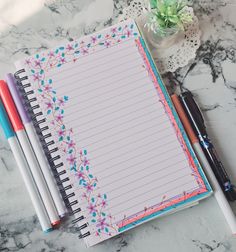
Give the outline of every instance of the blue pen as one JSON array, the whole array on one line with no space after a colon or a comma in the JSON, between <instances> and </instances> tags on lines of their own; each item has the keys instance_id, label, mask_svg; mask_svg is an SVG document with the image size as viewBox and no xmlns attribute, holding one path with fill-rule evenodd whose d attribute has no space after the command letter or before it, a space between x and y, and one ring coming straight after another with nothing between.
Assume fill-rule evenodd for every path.
<instances>
[{"instance_id":1,"label":"blue pen","mask_svg":"<svg viewBox=\"0 0 236 252\"><path fill-rule=\"evenodd\" d=\"M40 196L36 185L32 176L28 165L22 150L16 137L9 119L4 106L1 99L0 100L0 124L2 127L5 135L8 141L14 156L19 168L25 184L29 194L37 215L42 228L45 233L51 232L52 228L52 227L48 216L44 205Z\"/></svg>"}]
</instances>

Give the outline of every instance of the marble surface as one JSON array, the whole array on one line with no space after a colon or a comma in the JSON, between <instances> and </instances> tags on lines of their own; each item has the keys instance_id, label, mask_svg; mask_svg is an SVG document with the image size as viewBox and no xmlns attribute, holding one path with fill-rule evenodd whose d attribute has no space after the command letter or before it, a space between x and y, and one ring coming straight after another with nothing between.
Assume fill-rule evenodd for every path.
<instances>
[{"instance_id":1,"label":"marble surface","mask_svg":"<svg viewBox=\"0 0 236 252\"><path fill-rule=\"evenodd\" d=\"M211 252L236 251L236 237L232 236L214 197L205 200L198 205L194 207L166 217L149 222L92 248L86 249L82 240L78 240L78 233L69 218L58 230L46 235L42 233L28 196L8 144L0 132L0 251L34 251L48 252L65 251L118 251L146 251ZM199 19L202 32L202 44L197 53L197 57L190 64L174 73L163 76L170 90L189 89L193 92L203 111L211 137L227 170L236 184L236 86L236 0L197 0L187 2L194 7L195 12ZM75 38L85 34L91 33L115 23L129 1L125 0L25 0L0 0L0 76L4 77L5 72L15 71L13 62L18 59L56 45L64 41L71 41ZM236 214L236 202L232 206Z\"/></svg>"}]
</instances>

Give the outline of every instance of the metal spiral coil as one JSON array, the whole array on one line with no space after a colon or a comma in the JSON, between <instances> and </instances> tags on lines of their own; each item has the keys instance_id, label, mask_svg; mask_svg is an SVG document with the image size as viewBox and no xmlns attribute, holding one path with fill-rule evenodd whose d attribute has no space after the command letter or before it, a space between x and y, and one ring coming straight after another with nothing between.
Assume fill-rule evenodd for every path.
<instances>
[{"instance_id":1,"label":"metal spiral coil","mask_svg":"<svg viewBox=\"0 0 236 252\"><path fill-rule=\"evenodd\" d=\"M69 181L68 177L61 179L62 175L66 174L66 170L59 171L57 170L63 166L63 162L55 163L55 161L60 160L61 156L56 154L59 150L58 147L48 148L56 143L51 139L52 133L42 134L50 128L46 125L42 126L42 124L46 122L46 118L38 118L43 116L43 112L34 112L40 108L39 104L33 105L30 104L37 101L37 97L28 98L34 94L33 89L26 91L26 89L30 88L31 84L28 79L25 69L19 69L14 75L16 80L17 86L25 105L27 112L31 119L33 123L36 132L40 141L49 164L51 168L63 199L69 211L70 215L76 215L76 219L71 222L74 224L85 219L84 215L77 217L80 212L81 212L81 208L72 209L72 207L79 203L77 200L70 201L69 199L76 195L74 192L67 193L68 190L72 189L72 185L67 185L63 186L63 184ZM79 231L88 227L88 223L84 223L77 227ZM78 238L84 238L92 234L88 231L83 234L81 233Z\"/></svg>"}]
</instances>

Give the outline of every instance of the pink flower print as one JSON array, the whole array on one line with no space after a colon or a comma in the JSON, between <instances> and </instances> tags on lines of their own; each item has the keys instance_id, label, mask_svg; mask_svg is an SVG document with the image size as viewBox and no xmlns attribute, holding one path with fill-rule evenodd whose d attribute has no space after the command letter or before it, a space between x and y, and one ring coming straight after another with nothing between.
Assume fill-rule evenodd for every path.
<instances>
[{"instance_id":1,"label":"pink flower print","mask_svg":"<svg viewBox=\"0 0 236 252\"><path fill-rule=\"evenodd\" d=\"M83 193L82 196L83 198L87 198L87 194L85 193Z\"/></svg>"},{"instance_id":2,"label":"pink flower print","mask_svg":"<svg viewBox=\"0 0 236 252\"><path fill-rule=\"evenodd\" d=\"M98 231L96 231L95 236L100 236Z\"/></svg>"},{"instance_id":3,"label":"pink flower print","mask_svg":"<svg viewBox=\"0 0 236 252\"><path fill-rule=\"evenodd\" d=\"M98 220L98 224L95 226L101 229L101 230L105 230L104 229L107 225L106 221L105 223L105 218L99 218Z\"/></svg>"},{"instance_id":4,"label":"pink flower print","mask_svg":"<svg viewBox=\"0 0 236 252\"><path fill-rule=\"evenodd\" d=\"M84 179L84 173L80 171L79 171L76 173L76 177L79 179Z\"/></svg>"},{"instance_id":5,"label":"pink flower print","mask_svg":"<svg viewBox=\"0 0 236 252\"><path fill-rule=\"evenodd\" d=\"M80 44L81 45L83 46L85 43L84 41L81 41Z\"/></svg>"},{"instance_id":6,"label":"pink flower print","mask_svg":"<svg viewBox=\"0 0 236 252\"><path fill-rule=\"evenodd\" d=\"M58 99L59 105L60 106L64 106L64 100L61 98Z\"/></svg>"},{"instance_id":7,"label":"pink flower print","mask_svg":"<svg viewBox=\"0 0 236 252\"><path fill-rule=\"evenodd\" d=\"M109 41L105 41L104 44L107 48L111 45L111 42Z\"/></svg>"},{"instance_id":8,"label":"pink flower print","mask_svg":"<svg viewBox=\"0 0 236 252\"><path fill-rule=\"evenodd\" d=\"M89 165L89 160L85 157L84 156L83 163L84 166Z\"/></svg>"},{"instance_id":9,"label":"pink flower print","mask_svg":"<svg viewBox=\"0 0 236 252\"><path fill-rule=\"evenodd\" d=\"M88 50L84 48L82 48L82 53L83 55L88 54Z\"/></svg>"},{"instance_id":10,"label":"pink flower print","mask_svg":"<svg viewBox=\"0 0 236 252\"><path fill-rule=\"evenodd\" d=\"M74 155L73 157L72 153L66 160L68 161L70 165L74 165L76 159Z\"/></svg>"},{"instance_id":11,"label":"pink flower print","mask_svg":"<svg viewBox=\"0 0 236 252\"><path fill-rule=\"evenodd\" d=\"M73 133L73 129L71 127L69 130L70 133Z\"/></svg>"},{"instance_id":12,"label":"pink flower print","mask_svg":"<svg viewBox=\"0 0 236 252\"><path fill-rule=\"evenodd\" d=\"M92 185L88 184L85 186L85 187L87 191L87 193L94 191L93 190L93 189Z\"/></svg>"},{"instance_id":13,"label":"pink flower print","mask_svg":"<svg viewBox=\"0 0 236 252\"><path fill-rule=\"evenodd\" d=\"M113 34L117 32L117 28L115 27L111 29L111 31Z\"/></svg>"},{"instance_id":14,"label":"pink flower print","mask_svg":"<svg viewBox=\"0 0 236 252\"><path fill-rule=\"evenodd\" d=\"M127 34L126 32L127 37L130 37L132 35L132 31L131 30L127 30Z\"/></svg>"},{"instance_id":15,"label":"pink flower print","mask_svg":"<svg viewBox=\"0 0 236 252\"><path fill-rule=\"evenodd\" d=\"M51 86L47 84L47 85L44 86L44 91L47 92L51 91L52 89L52 87Z\"/></svg>"},{"instance_id":16,"label":"pink flower print","mask_svg":"<svg viewBox=\"0 0 236 252\"><path fill-rule=\"evenodd\" d=\"M92 214L94 212L96 212L96 207L92 204L90 203L88 207L87 208L89 209L89 213Z\"/></svg>"},{"instance_id":17,"label":"pink flower print","mask_svg":"<svg viewBox=\"0 0 236 252\"><path fill-rule=\"evenodd\" d=\"M75 147L75 143L72 139L68 144L68 148L74 148Z\"/></svg>"},{"instance_id":18,"label":"pink flower print","mask_svg":"<svg viewBox=\"0 0 236 252\"><path fill-rule=\"evenodd\" d=\"M109 34L106 34L105 38L107 39L111 36Z\"/></svg>"},{"instance_id":19,"label":"pink flower print","mask_svg":"<svg viewBox=\"0 0 236 252\"><path fill-rule=\"evenodd\" d=\"M65 58L61 57L60 56L60 61L62 64L66 63L66 62Z\"/></svg>"},{"instance_id":20,"label":"pink flower print","mask_svg":"<svg viewBox=\"0 0 236 252\"><path fill-rule=\"evenodd\" d=\"M74 49L73 48L69 43L66 48L69 52L70 51Z\"/></svg>"},{"instance_id":21,"label":"pink flower print","mask_svg":"<svg viewBox=\"0 0 236 252\"><path fill-rule=\"evenodd\" d=\"M95 36L92 36L91 39L92 43L96 43L97 39Z\"/></svg>"},{"instance_id":22,"label":"pink flower print","mask_svg":"<svg viewBox=\"0 0 236 252\"><path fill-rule=\"evenodd\" d=\"M122 41L119 39L116 41L119 43Z\"/></svg>"},{"instance_id":23,"label":"pink flower print","mask_svg":"<svg viewBox=\"0 0 236 252\"><path fill-rule=\"evenodd\" d=\"M52 109L53 107L51 102L47 102L45 103L47 107L47 109Z\"/></svg>"},{"instance_id":24,"label":"pink flower print","mask_svg":"<svg viewBox=\"0 0 236 252\"><path fill-rule=\"evenodd\" d=\"M99 198L101 198L101 194L99 192L97 196Z\"/></svg>"},{"instance_id":25,"label":"pink flower print","mask_svg":"<svg viewBox=\"0 0 236 252\"><path fill-rule=\"evenodd\" d=\"M48 56L51 57L49 58L54 57L54 54L51 50L48 54Z\"/></svg>"},{"instance_id":26,"label":"pink flower print","mask_svg":"<svg viewBox=\"0 0 236 252\"><path fill-rule=\"evenodd\" d=\"M28 58L25 62L25 64L30 65L30 63L31 63L29 59Z\"/></svg>"},{"instance_id":27,"label":"pink flower print","mask_svg":"<svg viewBox=\"0 0 236 252\"><path fill-rule=\"evenodd\" d=\"M101 205L103 207L107 206L107 202L104 200L102 200Z\"/></svg>"},{"instance_id":28,"label":"pink flower print","mask_svg":"<svg viewBox=\"0 0 236 252\"><path fill-rule=\"evenodd\" d=\"M41 65L40 60L36 60L34 61L35 67L41 67Z\"/></svg>"},{"instance_id":29,"label":"pink flower print","mask_svg":"<svg viewBox=\"0 0 236 252\"><path fill-rule=\"evenodd\" d=\"M65 136L65 131L61 129L57 132L59 137L64 136Z\"/></svg>"},{"instance_id":30,"label":"pink flower print","mask_svg":"<svg viewBox=\"0 0 236 252\"><path fill-rule=\"evenodd\" d=\"M56 120L58 121L62 121L63 117L60 113L59 115L56 116Z\"/></svg>"},{"instance_id":31,"label":"pink flower print","mask_svg":"<svg viewBox=\"0 0 236 252\"><path fill-rule=\"evenodd\" d=\"M39 73L35 73L33 76L33 80L36 81L40 80L40 76Z\"/></svg>"}]
</instances>

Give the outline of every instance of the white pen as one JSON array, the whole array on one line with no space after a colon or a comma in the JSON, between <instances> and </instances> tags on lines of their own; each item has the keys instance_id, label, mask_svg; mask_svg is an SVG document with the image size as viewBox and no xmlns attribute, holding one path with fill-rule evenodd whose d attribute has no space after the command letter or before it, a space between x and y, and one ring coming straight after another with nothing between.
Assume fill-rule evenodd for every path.
<instances>
[{"instance_id":1,"label":"white pen","mask_svg":"<svg viewBox=\"0 0 236 252\"><path fill-rule=\"evenodd\" d=\"M214 173L211 168L207 159L200 145L199 141L194 132L187 117L183 108L179 100L177 95L172 95L171 97L177 112L192 144L194 150L197 155L198 158L213 188L214 194L215 197L221 210L224 215L227 222L230 227L233 234L236 234L236 218L234 213L229 203L216 178Z\"/></svg>"},{"instance_id":2,"label":"white pen","mask_svg":"<svg viewBox=\"0 0 236 252\"><path fill-rule=\"evenodd\" d=\"M38 191L37 188L25 158L22 150L18 142L7 115L7 114L0 98L0 123L3 129L5 135L11 148L13 154L18 165L20 171L27 190L28 192L34 207L43 231L46 233L52 231L52 227L50 221L43 203Z\"/></svg>"},{"instance_id":3,"label":"white pen","mask_svg":"<svg viewBox=\"0 0 236 252\"><path fill-rule=\"evenodd\" d=\"M13 75L11 74L7 74L6 79L7 84L17 109L25 128L27 134L33 149L36 155L39 164L43 174L54 202L55 206L60 217L64 217L66 213L66 209L64 203L57 186L51 170L42 147L40 144L38 137L36 134L34 127L31 120L26 111L23 105L22 100L19 94L19 91L16 86L16 82Z\"/></svg>"},{"instance_id":4,"label":"white pen","mask_svg":"<svg viewBox=\"0 0 236 252\"><path fill-rule=\"evenodd\" d=\"M36 157L31 146L25 131L23 125L16 108L7 85L5 81L0 81L0 95L2 99L3 104L6 110L8 115L14 131L18 139L27 161L38 189L39 192L42 199L48 215L52 224L52 225L56 225L60 223L60 219L58 215L57 211L54 205L53 200L47 186Z\"/></svg>"}]
</instances>

